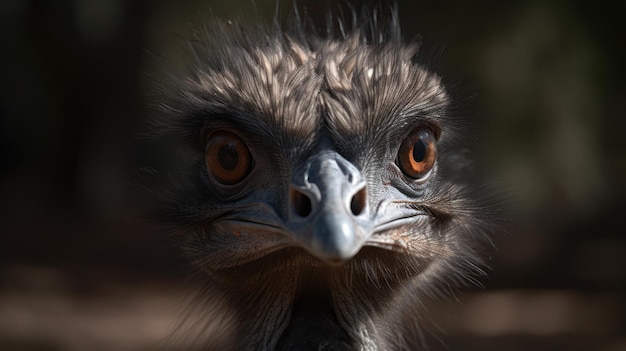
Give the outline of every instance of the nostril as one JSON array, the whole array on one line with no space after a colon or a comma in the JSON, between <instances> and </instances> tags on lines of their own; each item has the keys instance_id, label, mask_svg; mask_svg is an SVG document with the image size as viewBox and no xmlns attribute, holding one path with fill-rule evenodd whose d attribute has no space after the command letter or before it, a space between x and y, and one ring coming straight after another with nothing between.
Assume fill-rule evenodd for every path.
<instances>
[{"instance_id":1,"label":"nostril","mask_svg":"<svg viewBox=\"0 0 626 351\"><path fill-rule=\"evenodd\" d=\"M290 200L294 211L298 216L302 217L306 217L310 214L312 210L312 206L310 198L305 194L295 189L291 189L290 194Z\"/></svg>"},{"instance_id":2,"label":"nostril","mask_svg":"<svg viewBox=\"0 0 626 351\"><path fill-rule=\"evenodd\" d=\"M363 211L365 209L366 203L366 188L364 187L360 190L352 197L350 206L352 214L356 216L360 215Z\"/></svg>"}]
</instances>

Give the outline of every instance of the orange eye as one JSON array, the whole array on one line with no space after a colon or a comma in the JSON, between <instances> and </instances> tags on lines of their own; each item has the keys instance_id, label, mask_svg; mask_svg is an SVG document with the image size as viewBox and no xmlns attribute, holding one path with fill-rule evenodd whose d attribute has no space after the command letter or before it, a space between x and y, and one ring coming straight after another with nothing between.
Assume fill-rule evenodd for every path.
<instances>
[{"instance_id":1,"label":"orange eye","mask_svg":"<svg viewBox=\"0 0 626 351\"><path fill-rule=\"evenodd\" d=\"M225 185L233 185L239 183L249 174L252 169L253 164L251 154L246 144L240 137L233 133L226 131L217 131L209 135L205 153L205 158L207 167L209 174L219 183Z\"/></svg>"},{"instance_id":2,"label":"orange eye","mask_svg":"<svg viewBox=\"0 0 626 351\"><path fill-rule=\"evenodd\" d=\"M401 170L408 176L415 179L420 179L426 176L433 167L436 159L436 151L435 138L433 134L430 130L423 128L417 128L402 143L398 152L397 163Z\"/></svg>"}]
</instances>

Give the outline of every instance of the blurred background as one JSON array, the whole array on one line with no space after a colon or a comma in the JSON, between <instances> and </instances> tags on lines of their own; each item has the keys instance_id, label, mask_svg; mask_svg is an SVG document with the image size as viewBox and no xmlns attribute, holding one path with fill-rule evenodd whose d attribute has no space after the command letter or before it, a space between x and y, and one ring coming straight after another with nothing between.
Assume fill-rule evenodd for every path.
<instances>
[{"instance_id":1,"label":"blurred background","mask_svg":"<svg viewBox=\"0 0 626 351\"><path fill-rule=\"evenodd\" d=\"M182 38L211 13L230 18L243 11L268 20L275 11L275 0L240 1L6 0L0 1L0 223L4 223L0 233L0 350L149 350L155 348L178 319L182 298L190 288L185 282L187 270L165 238L148 223L129 215L136 201L128 185L136 163L143 155L134 137L140 123L150 112L146 107L153 56L169 56L176 65L176 53L184 44ZM434 69L453 83L456 79L478 92L474 102L485 121L486 134L480 142L480 158L492 177L517 194L519 223L512 234L499 237L490 264L493 270L483 281L486 289L470 288L457 298L432 307L432 316L442 330L432 344L434 350L626 350L626 223L621 222L626 209L626 86L622 67L626 59L623 19L626 3L609 1L428 2L398 0L405 39L412 40L418 33L439 60ZM337 9L335 1L299 1L313 17L320 18L327 8ZM288 12L292 1L281 1L281 11Z\"/></svg>"}]
</instances>

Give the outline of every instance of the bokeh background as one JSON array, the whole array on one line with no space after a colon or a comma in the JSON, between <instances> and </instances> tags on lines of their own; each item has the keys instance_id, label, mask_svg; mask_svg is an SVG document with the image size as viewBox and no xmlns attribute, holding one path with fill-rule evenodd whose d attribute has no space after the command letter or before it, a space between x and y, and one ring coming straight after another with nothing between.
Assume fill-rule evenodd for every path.
<instances>
[{"instance_id":1,"label":"bokeh background","mask_svg":"<svg viewBox=\"0 0 626 351\"><path fill-rule=\"evenodd\" d=\"M179 64L176 53L184 44L182 38L211 13L230 18L242 11L267 20L275 13L275 0L238 1L6 0L0 1L0 237L0 350L150 350L156 348L178 318L182 298L192 287L184 282L188 270L155 227L131 214L137 201L128 183L136 164L144 155L135 138L140 123L149 114L147 94L154 57L170 57L173 65ZM623 66L626 61L623 18L626 3L615 1L477 1L398 1L406 40L422 35L425 50L432 50L438 62L433 68L452 82L456 80L478 92L472 103L484 122L486 132L476 152L491 176L516 196L516 225L512 233L498 237L490 264L493 270L483 281L485 288L469 288L457 298L431 307L432 316L442 330L432 344L434 350L626 350L626 196L626 87ZM312 17L321 18L326 8L337 9L335 1L300 1ZM293 3L281 0L281 11L287 13Z\"/></svg>"}]
</instances>

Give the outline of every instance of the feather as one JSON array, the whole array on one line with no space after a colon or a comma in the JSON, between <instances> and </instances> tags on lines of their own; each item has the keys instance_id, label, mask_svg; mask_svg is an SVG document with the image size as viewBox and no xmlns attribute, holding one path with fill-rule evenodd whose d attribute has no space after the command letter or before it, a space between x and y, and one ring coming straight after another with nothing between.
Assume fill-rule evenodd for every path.
<instances>
[{"instance_id":1,"label":"feather","mask_svg":"<svg viewBox=\"0 0 626 351\"><path fill-rule=\"evenodd\" d=\"M473 164L458 144L467 134L467 122L456 113L450 94L439 76L414 60L420 45L402 42L396 6L392 8L384 21L378 9L352 10L352 23L330 17L325 34L308 33L308 20L295 11L289 28L270 26L210 19L203 31L187 41L191 49L188 71L180 74L167 74L170 88L160 88L159 108L153 121L154 139L168 144L176 162L151 170L147 176L160 179L150 192L157 201L157 218L171 228L186 256L198 267L207 283L202 295L202 310L213 323L186 323L204 344L196 347L245 350L301 349L330 350L412 350L424 344L423 318L425 301L455 286L470 283L479 285L477 278L485 274L480 252L498 229L498 204L490 189L469 177ZM350 163L363 179L367 190L359 190L361 204L355 216L368 216L373 229L359 253L340 266L329 265L303 249L290 225L294 213L288 209L296 178L307 171L311 159L333 153ZM207 139L214 130L226 130L238 136L254 158L248 176L240 184L221 186L212 180L204 158ZM410 179L397 167L398 148L413 130L425 127L437 140L437 161L424 180ZM221 329L215 326L228 326L224 339L198 336ZM301 218L317 210L312 202ZM312 201L305 193L298 198Z\"/></svg>"}]
</instances>

